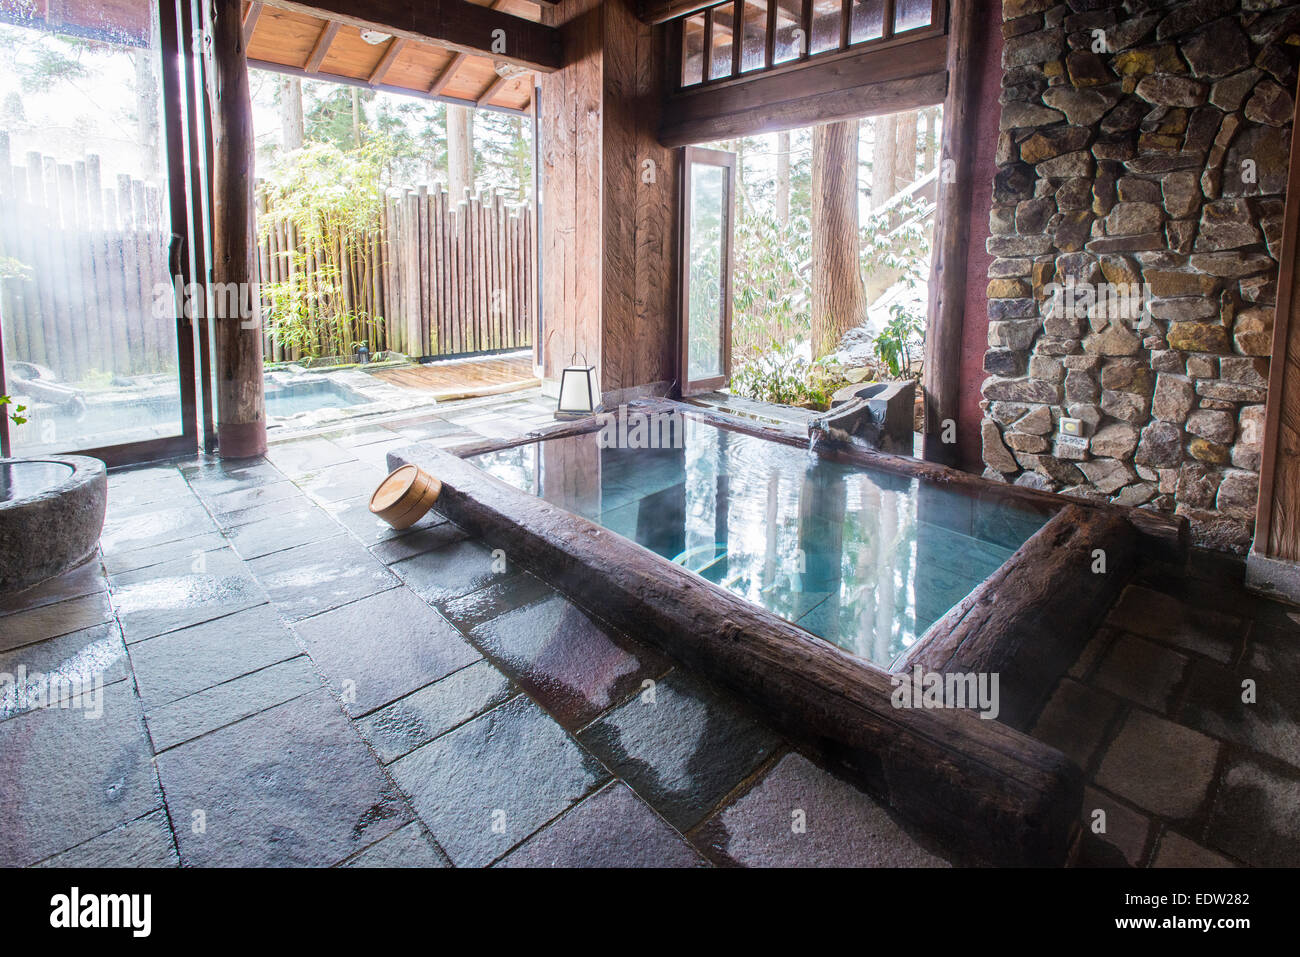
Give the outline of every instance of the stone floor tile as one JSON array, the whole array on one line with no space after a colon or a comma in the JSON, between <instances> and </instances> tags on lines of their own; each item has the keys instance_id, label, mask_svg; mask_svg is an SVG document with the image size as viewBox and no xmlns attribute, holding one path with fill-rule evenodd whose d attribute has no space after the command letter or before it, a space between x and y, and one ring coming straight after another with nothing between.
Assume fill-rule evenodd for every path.
<instances>
[{"instance_id":1,"label":"stone floor tile","mask_svg":"<svg viewBox=\"0 0 1300 957\"><path fill-rule=\"evenodd\" d=\"M455 599L474 592L515 571L508 563L508 559L498 561L488 547L478 541L460 540L433 551L394 563L391 567L420 597L432 604L441 606Z\"/></svg>"},{"instance_id":2,"label":"stone floor tile","mask_svg":"<svg viewBox=\"0 0 1300 957\"><path fill-rule=\"evenodd\" d=\"M351 715L363 715L440 679L480 659L481 655L447 622L407 588L393 588L296 623L295 630L320 672L325 675Z\"/></svg>"},{"instance_id":3,"label":"stone floor tile","mask_svg":"<svg viewBox=\"0 0 1300 957\"><path fill-rule=\"evenodd\" d=\"M164 502L192 494L189 486L180 470L172 465L113 471L108 476L109 502L128 508L155 502Z\"/></svg>"},{"instance_id":4,"label":"stone floor tile","mask_svg":"<svg viewBox=\"0 0 1300 957\"><path fill-rule=\"evenodd\" d=\"M261 485L229 491L207 498L206 505L221 523L221 517L247 512L251 509L286 502L300 501L305 497L299 487L283 476L280 480ZM225 524L237 524L228 520Z\"/></svg>"},{"instance_id":5,"label":"stone floor tile","mask_svg":"<svg viewBox=\"0 0 1300 957\"><path fill-rule=\"evenodd\" d=\"M780 743L780 738L729 701L679 671L656 683L653 695L641 694L594 722L578 736L583 743L675 827L684 832L700 821L723 797L749 775Z\"/></svg>"},{"instance_id":6,"label":"stone floor tile","mask_svg":"<svg viewBox=\"0 0 1300 957\"><path fill-rule=\"evenodd\" d=\"M1067 678L1061 681L1030 733L1034 737L1060 750L1083 769L1087 769L1092 758L1105 738L1107 730L1122 706L1112 698L1074 680Z\"/></svg>"},{"instance_id":7,"label":"stone floor tile","mask_svg":"<svg viewBox=\"0 0 1300 957\"><path fill-rule=\"evenodd\" d=\"M357 460L339 465L328 467L298 480L298 485L310 498L318 503L331 503L359 497L369 498L389 472L378 464L367 464Z\"/></svg>"},{"instance_id":8,"label":"stone floor tile","mask_svg":"<svg viewBox=\"0 0 1300 957\"><path fill-rule=\"evenodd\" d=\"M464 540L467 536L463 530L438 516L436 512L430 512L428 517L432 523L426 527L418 528L368 547L376 559L389 566L413 557L445 547L455 542Z\"/></svg>"},{"instance_id":9,"label":"stone floor tile","mask_svg":"<svg viewBox=\"0 0 1300 957\"><path fill-rule=\"evenodd\" d=\"M1087 644L1068 672L1068 676L1080 681L1086 681L1102 659L1119 633L1113 629L1103 626Z\"/></svg>"},{"instance_id":10,"label":"stone floor tile","mask_svg":"<svg viewBox=\"0 0 1300 957\"><path fill-rule=\"evenodd\" d=\"M660 675L669 667L667 660L649 648L635 646L630 640L601 626L561 595L557 594L508 612L475 627L470 633L471 639L554 717L569 730L578 729L640 689L643 680Z\"/></svg>"},{"instance_id":11,"label":"stone floor tile","mask_svg":"<svg viewBox=\"0 0 1300 957\"><path fill-rule=\"evenodd\" d=\"M1166 831L1162 837L1151 867L1158 868L1230 868L1237 867L1235 863L1222 855L1203 847L1191 840L1171 831Z\"/></svg>"},{"instance_id":12,"label":"stone floor tile","mask_svg":"<svg viewBox=\"0 0 1300 957\"><path fill-rule=\"evenodd\" d=\"M100 543L103 553L110 554L150 547L189 538L216 530L217 527L206 510L198 501L191 498L191 503L158 508L120 520L114 520L111 513L106 521Z\"/></svg>"},{"instance_id":13,"label":"stone floor tile","mask_svg":"<svg viewBox=\"0 0 1300 957\"><path fill-rule=\"evenodd\" d=\"M796 752L784 756L754 787L707 822L696 837L727 863L756 867L944 867L946 862L923 848L872 798L818 767Z\"/></svg>"},{"instance_id":14,"label":"stone floor tile","mask_svg":"<svg viewBox=\"0 0 1300 957\"><path fill-rule=\"evenodd\" d=\"M339 534L337 524L320 507L308 506L281 509L281 514L249 523L232 529L227 533L235 550L247 561L299 546L321 541Z\"/></svg>"},{"instance_id":15,"label":"stone floor tile","mask_svg":"<svg viewBox=\"0 0 1300 957\"><path fill-rule=\"evenodd\" d=\"M320 437L273 443L268 449L266 458L285 475L291 478L299 478L326 468L356 460L353 453Z\"/></svg>"},{"instance_id":16,"label":"stone floor tile","mask_svg":"<svg viewBox=\"0 0 1300 957\"><path fill-rule=\"evenodd\" d=\"M203 498L210 500L229 492L267 485L283 481L287 476L266 459L240 460L231 463L220 459L212 459L184 466L180 469L191 487Z\"/></svg>"},{"instance_id":17,"label":"stone floor tile","mask_svg":"<svg viewBox=\"0 0 1300 957\"><path fill-rule=\"evenodd\" d=\"M444 617L466 632L509 611L559 594L553 588L527 572L521 572L494 582L485 588L445 603L441 610Z\"/></svg>"},{"instance_id":18,"label":"stone floor tile","mask_svg":"<svg viewBox=\"0 0 1300 957\"><path fill-rule=\"evenodd\" d=\"M93 717L94 709L37 709L0 723L0 755L4 755L4 770L0 777L0 866L20 866L34 863L78 845L162 806L162 798L138 704L131 682L123 681L104 687L99 702L100 718Z\"/></svg>"},{"instance_id":19,"label":"stone floor tile","mask_svg":"<svg viewBox=\"0 0 1300 957\"><path fill-rule=\"evenodd\" d=\"M1209 657L1222 663L1233 661L1240 654L1248 622L1238 616L1192 606L1172 596L1136 585L1130 585L1125 590L1106 622L1114 627L1144 637L1151 638L1180 649Z\"/></svg>"},{"instance_id":20,"label":"stone floor tile","mask_svg":"<svg viewBox=\"0 0 1300 957\"><path fill-rule=\"evenodd\" d=\"M1103 792L1085 787L1081 823L1083 840L1079 865L1087 867L1140 867L1145 865L1151 829L1151 819L1119 802ZM1097 812L1104 812L1103 818Z\"/></svg>"},{"instance_id":21,"label":"stone floor tile","mask_svg":"<svg viewBox=\"0 0 1300 957\"><path fill-rule=\"evenodd\" d=\"M534 835L500 861L497 866L517 868L686 868L707 866L707 861L676 831L620 781L612 781L600 790L567 811L555 821Z\"/></svg>"},{"instance_id":22,"label":"stone floor tile","mask_svg":"<svg viewBox=\"0 0 1300 957\"><path fill-rule=\"evenodd\" d=\"M322 683L305 654L164 704L149 707L146 713L148 728L156 750L162 752L290 700L321 690Z\"/></svg>"},{"instance_id":23,"label":"stone floor tile","mask_svg":"<svg viewBox=\"0 0 1300 957\"><path fill-rule=\"evenodd\" d=\"M364 545L371 546L446 523L446 518L431 510L410 528L403 530L395 529L370 511L368 495L325 504L322 508L339 524L348 530Z\"/></svg>"},{"instance_id":24,"label":"stone floor tile","mask_svg":"<svg viewBox=\"0 0 1300 957\"><path fill-rule=\"evenodd\" d=\"M128 644L234 613L267 602L267 594L232 550L227 548L111 576L112 600Z\"/></svg>"},{"instance_id":25,"label":"stone floor tile","mask_svg":"<svg viewBox=\"0 0 1300 957\"><path fill-rule=\"evenodd\" d=\"M297 656L302 651L268 603L226 616L136 643L131 647L131 660L140 694L147 709L156 707Z\"/></svg>"},{"instance_id":26,"label":"stone floor tile","mask_svg":"<svg viewBox=\"0 0 1300 957\"><path fill-rule=\"evenodd\" d=\"M129 669L126 651L117 622L108 622L52 639L22 646L0 654L0 674L11 676L16 681L21 673L27 677L21 684L0 683L0 721L41 706L59 702L94 688L96 684L107 685L128 678Z\"/></svg>"},{"instance_id":27,"label":"stone floor tile","mask_svg":"<svg viewBox=\"0 0 1300 957\"><path fill-rule=\"evenodd\" d=\"M1243 753L1231 761L1222 776L1217 792L1207 834L1207 844L1253 866L1294 867L1300 859L1300 770Z\"/></svg>"},{"instance_id":28,"label":"stone floor tile","mask_svg":"<svg viewBox=\"0 0 1300 957\"><path fill-rule=\"evenodd\" d=\"M0 617L0 651L5 651L25 645L82 630L112 620L113 613L107 593L100 592L22 611Z\"/></svg>"},{"instance_id":29,"label":"stone floor tile","mask_svg":"<svg viewBox=\"0 0 1300 957\"><path fill-rule=\"evenodd\" d=\"M384 763L389 763L455 727L498 705L514 692L510 680L488 661L480 660L412 693L358 720L357 727Z\"/></svg>"},{"instance_id":30,"label":"stone floor tile","mask_svg":"<svg viewBox=\"0 0 1300 957\"><path fill-rule=\"evenodd\" d=\"M419 821L413 821L379 841L345 863L346 867L369 868L448 868L450 864L437 849Z\"/></svg>"},{"instance_id":31,"label":"stone floor tile","mask_svg":"<svg viewBox=\"0 0 1300 957\"><path fill-rule=\"evenodd\" d=\"M328 866L342 861L412 820L409 811L328 692L321 690L280 705L158 755L158 767L173 819L186 825L175 828L182 861L186 866ZM199 811L204 825L199 834L191 824Z\"/></svg>"},{"instance_id":32,"label":"stone floor tile","mask_svg":"<svg viewBox=\"0 0 1300 957\"><path fill-rule=\"evenodd\" d=\"M411 797L413 806L456 866L486 866L589 793L609 776L607 771L534 703L523 696L517 696L389 765L394 778Z\"/></svg>"},{"instance_id":33,"label":"stone floor tile","mask_svg":"<svg viewBox=\"0 0 1300 957\"><path fill-rule=\"evenodd\" d=\"M1165 646L1131 635L1120 635L1101 663L1092 682L1095 686L1128 699L1160 713L1167 714L1175 702L1175 693L1184 675L1189 659Z\"/></svg>"},{"instance_id":34,"label":"stone floor tile","mask_svg":"<svg viewBox=\"0 0 1300 957\"><path fill-rule=\"evenodd\" d=\"M1295 676L1255 667L1248 662L1235 669L1221 666L1209 661L1198 661L1192 671L1179 722L1205 733L1269 755L1295 766L1300 766L1300 693ZM1254 703L1244 701L1246 680L1253 682Z\"/></svg>"},{"instance_id":35,"label":"stone floor tile","mask_svg":"<svg viewBox=\"0 0 1300 957\"><path fill-rule=\"evenodd\" d=\"M401 424L397 429L398 434L404 439L411 440L406 444L451 435L456 435L465 431L457 425L445 419L436 417L431 417L421 421L412 421Z\"/></svg>"},{"instance_id":36,"label":"stone floor tile","mask_svg":"<svg viewBox=\"0 0 1300 957\"><path fill-rule=\"evenodd\" d=\"M1128 715L1119 733L1102 758L1095 783L1140 807L1166 819L1183 820L1196 816L1205 803L1221 748L1220 743L1202 734L1141 710L1135 708Z\"/></svg>"},{"instance_id":37,"label":"stone floor tile","mask_svg":"<svg viewBox=\"0 0 1300 957\"><path fill-rule=\"evenodd\" d=\"M100 556L109 576L118 576L128 572L175 562L183 558L193 561L198 555L227 548L229 543L220 531L210 531L193 537L164 544Z\"/></svg>"},{"instance_id":38,"label":"stone floor tile","mask_svg":"<svg viewBox=\"0 0 1300 957\"><path fill-rule=\"evenodd\" d=\"M400 581L348 536L340 532L336 537L300 546L252 560L248 564L282 615L291 621L306 618L398 585Z\"/></svg>"},{"instance_id":39,"label":"stone floor tile","mask_svg":"<svg viewBox=\"0 0 1300 957\"><path fill-rule=\"evenodd\" d=\"M180 866L166 810L158 809L41 862L39 867L109 868L159 868Z\"/></svg>"},{"instance_id":40,"label":"stone floor tile","mask_svg":"<svg viewBox=\"0 0 1300 957\"><path fill-rule=\"evenodd\" d=\"M0 617L19 611L29 610L54 603L96 594L108 590L107 577L97 554L89 560L75 568L35 586L5 596L0 602Z\"/></svg>"}]
</instances>

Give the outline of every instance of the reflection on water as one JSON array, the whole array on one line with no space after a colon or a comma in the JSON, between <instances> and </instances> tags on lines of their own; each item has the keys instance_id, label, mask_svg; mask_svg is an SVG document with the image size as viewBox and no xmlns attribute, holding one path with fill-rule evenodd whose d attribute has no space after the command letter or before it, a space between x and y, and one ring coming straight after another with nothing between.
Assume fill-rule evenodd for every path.
<instances>
[{"instance_id":1,"label":"reflection on water","mask_svg":"<svg viewBox=\"0 0 1300 957\"><path fill-rule=\"evenodd\" d=\"M990 496L979 497L898 476L835 464L802 450L706 425L688 417L684 449L599 449L596 433L512 448L475 457L474 463L506 482L601 524L829 641L884 667L1005 561L1049 516Z\"/></svg>"}]
</instances>

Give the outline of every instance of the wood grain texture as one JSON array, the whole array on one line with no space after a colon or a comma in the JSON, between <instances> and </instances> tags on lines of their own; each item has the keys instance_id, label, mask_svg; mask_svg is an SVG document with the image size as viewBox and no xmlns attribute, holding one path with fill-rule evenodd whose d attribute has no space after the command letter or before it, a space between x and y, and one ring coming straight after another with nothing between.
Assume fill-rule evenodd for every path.
<instances>
[{"instance_id":1,"label":"wood grain texture","mask_svg":"<svg viewBox=\"0 0 1300 957\"><path fill-rule=\"evenodd\" d=\"M958 444L943 442L944 422L958 422L960 408L960 365L963 324L965 316L965 286L967 255L971 225L968 195L972 173L971 146L973 141L976 104L971 102L975 69L974 54L975 6L973 0L953 0L948 65L948 91L945 103L938 199L929 290L928 319L923 366L923 388L925 400L925 457L930 460L957 465Z\"/></svg>"},{"instance_id":2,"label":"wood grain texture","mask_svg":"<svg viewBox=\"0 0 1300 957\"><path fill-rule=\"evenodd\" d=\"M211 7L213 19L208 26L213 42L213 130L215 143L213 177L213 282L251 291L257 278L254 208L255 142L240 0L214 0ZM239 459L264 453L266 449L265 410L263 391L263 346L260 316L248 323L239 317L214 318L215 368L220 455ZM257 297L240 295L241 302L248 300L256 314Z\"/></svg>"}]
</instances>

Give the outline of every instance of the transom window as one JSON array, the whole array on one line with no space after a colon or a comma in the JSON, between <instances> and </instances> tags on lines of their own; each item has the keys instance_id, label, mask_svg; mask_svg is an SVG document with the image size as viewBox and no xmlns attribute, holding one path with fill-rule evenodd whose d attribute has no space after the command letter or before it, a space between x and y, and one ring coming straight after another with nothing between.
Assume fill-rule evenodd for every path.
<instances>
[{"instance_id":1,"label":"transom window","mask_svg":"<svg viewBox=\"0 0 1300 957\"><path fill-rule=\"evenodd\" d=\"M679 20L681 51L681 89L737 78L802 60L888 42L900 35L943 31L944 0L727 0Z\"/></svg>"}]
</instances>

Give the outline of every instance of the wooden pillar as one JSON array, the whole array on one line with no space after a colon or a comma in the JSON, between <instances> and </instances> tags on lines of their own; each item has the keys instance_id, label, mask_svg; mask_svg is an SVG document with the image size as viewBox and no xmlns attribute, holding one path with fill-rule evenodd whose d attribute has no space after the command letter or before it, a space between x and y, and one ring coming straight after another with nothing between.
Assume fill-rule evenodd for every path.
<instances>
[{"instance_id":1,"label":"wooden pillar","mask_svg":"<svg viewBox=\"0 0 1300 957\"><path fill-rule=\"evenodd\" d=\"M248 458L266 452L266 435L260 303L255 284L257 279L254 203L254 132L240 0L209 0L207 6L212 43L211 90L215 152L213 164L213 281L216 291L238 289L242 316L213 316L215 342L218 452L224 458ZM219 294L208 298L229 302L232 297Z\"/></svg>"},{"instance_id":2,"label":"wooden pillar","mask_svg":"<svg viewBox=\"0 0 1300 957\"><path fill-rule=\"evenodd\" d=\"M942 153L939 160L938 213L936 220L922 384L926 400L924 456L928 460L956 466L958 448L955 441L944 442L945 436L954 440L960 400L960 366L968 243L970 234L969 190L972 173L971 154L975 108L970 91L974 88L976 3L972 0L953 0L950 6L947 93L944 106Z\"/></svg>"},{"instance_id":3,"label":"wooden pillar","mask_svg":"<svg viewBox=\"0 0 1300 957\"><path fill-rule=\"evenodd\" d=\"M1262 454L1255 537L1247 565L1247 584L1251 589L1300 604L1300 324L1295 314L1300 305L1300 195L1300 122L1293 126L1284 226Z\"/></svg>"}]
</instances>

